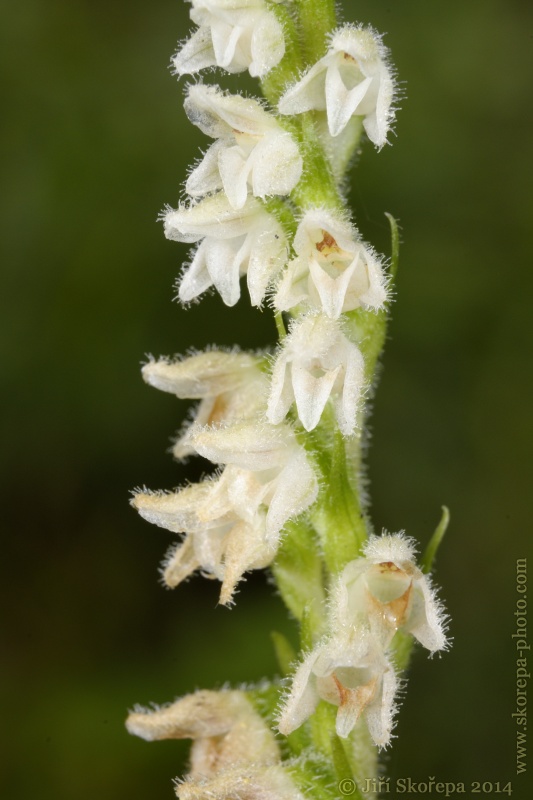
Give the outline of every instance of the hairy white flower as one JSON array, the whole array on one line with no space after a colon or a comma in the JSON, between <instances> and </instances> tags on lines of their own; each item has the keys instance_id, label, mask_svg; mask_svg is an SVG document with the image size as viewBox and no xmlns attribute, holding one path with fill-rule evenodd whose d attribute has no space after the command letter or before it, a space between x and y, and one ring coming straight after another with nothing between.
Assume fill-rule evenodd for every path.
<instances>
[{"instance_id":1,"label":"hairy white flower","mask_svg":"<svg viewBox=\"0 0 533 800\"><path fill-rule=\"evenodd\" d=\"M266 406L268 379L259 366L259 358L248 353L209 350L180 360L171 361L165 357L156 361L152 359L142 367L142 374L145 381L154 387L173 394L180 398L200 400L194 420L197 425L211 425L232 422L252 417L263 411ZM195 452L188 442L187 434L188 427L178 439L172 451L176 458L183 458Z\"/></svg>"},{"instance_id":2,"label":"hairy white flower","mask_svg":"<svg viewBox=\"0 0 533 800\"><path fill-rule=\"evenodd\" d=\"M182 532L186 534L184 541L170 550L164 563L162 573L165 584L173 589L198 569L222 582L220 602L225 605L230 604L236 585L246 571L263 568L270 564L277 551L266 542L266 515L264 509L258 509L251 519L244 520L226 504L223 510L210 501L217 481L204 481L203 483L190 485L176 492L166 493L137 492L132 499L132 506L148 521L174 532Z\"/></svg>"},{"instance_id":3,"label":"hairy white flower","mask_svg":"<svg viewBox=\"0 0 533 800\"><path fill-rule=\"evenodd\" d=\"M297 257L289 262L280 282L274 300L274 305L278 310L287 311L302 303L321 310L335 320L342 313L362 307L376 310L382 308L387 298L386 280L379 260L372 251L358 240L356 229L342 218L327 210L316 208L305 212L296 232L293 245Z\"/></svg>"},{"instance_id":4,"label":"hairy white flower","mask_svg":"<svg viewBox=\"0 0 533 800\"><path fill-rule=\"evenodd\" d=\"M247 768L237 767L226 770L212 779L206 780L192 780L188 779L176 785L176 794L180 800L242 800L305 800L304 795L298 790L289 774L284 769L281 764L266 766L256 766Z\"/></svg>"},{"instance_id":5,"label":"hairy white flower","mask_svg":"<svg viewBox=\"0 0 533 800\"><path fill-rule=\"evenodd\" d=\"M240 297L240 277L246 274L249 293L253 305L260 306L268 287L285 263L287 251L286 239L281 227L275 218L265 210L259 201L250 197L241 209L235 210L230 204L225 194L221 192L192 205L168 211L164 216L165 234L171 240L186 242L200 242L192 260L184 273L179 286L179 298L184 304L192 301L212 286L216 288L226 305L233 307Z\"/></svg>"},{"instance_id":6,"label":"hairy white flower","mask_svg":"<svg viewBox=\"0 0 533 800\"><path fill-rule=\"evenodd\" d=\"M251 764L265 766L279 762L280 754L274 735L242 691L229 690L215 691L202 690L185 696L171 704L150 709L137 708L127 717L126 726L129 732L148 741L171 739L194 739L190 755L191 770L187 779L194 780L211 778L233 767L247 767Z\"/></svg>"},{"instance_id":7,"label":"hairy white flower","mask_svg":"<svg viewBox=\"0 0 533 800\"><path fill-rule=\"evenodd\" d=\"M281 114L293 115L312 110L326 111L330 135L334 137L341 133L353 115L363 117L363 125L370 140L379 148L384 145L394 116L393 103L394 82L388 64L388 51L378 34L370 28L347 24L338 29L332 35L328 53L308 70L298 82L287 90L280 100L278 108Z\"/></svg>"},{"instance_id":8,"label":"hairy white flower","mask_svg":"<svg viewBox=\"0 0 533 800\"><path fill-rule=\"evenodd\" d=\"M386 648L398 629L411 634L432 653L447 647L445 632L445 615L427 576L423 574L414 561L415 550L413 541L401 534L385 534L381 536L371 536L364 549L364 557L349 562L342 572L332 593L331 608L331 624L334 629L350 621L368 625L373 633Z\"/></svg>"},{"instance_id":9,"label":"hairy white flower","mask_svg":"<svg viewBox=\"0 0 533 800\"><path fill-rule=\"evenodd\" d=\"M273 424L280 422L286 415L291 405L295 402L300 421L306 430L311 431L318 423L328 399L332 398L339 427L344 435L350 435L355 431L357 414L364 384L364 361L359 349L344 335L338 323L323 314L312 314L294 323L280 350L273 368L271 390L268 403L267 418Z\"/></svg>"},{"instance_id":10,"label":"hairy white flower","mask_svg":"<svg viewBox=\"0 0 533 800\"><path fill-rule=\"evenodd\" d=\"M193 74L207 67L217 66L233 73L241 72L247 69L253 77L262 77L271 69L279 63L285 52L285 44L283 30L274 13L269 10L264 0L191 0L192 6L190 17L199 27L173 58L175 70L178 75Z\"/></svg>"},{"instance_id":11,"label":"hairy white flower","mask_svg":"<svg viewBox=\"0 0 533 800\"><path fill-rule=\"evenodd\" d=\"M374 637L365 628L351 627L323 640L306 656L294 675L290 692L281 709L278 721L279 732L287 735L300 726L313 712L320 698L339 707L336 722L337 735L346 738L363 714L372 738L379 747L388 745L393 725L394 701L397 688L397 679L392 665Z\"/></svg>"},{"instance_id":12,"label":"hairy white flower","mask_svg":"<svg viewBox=\"0 0 533 800\"><path fill-rule=\"evenodd\" d=\"M245 421L240 423L214 428L203 428L191 433L190 442L197 452L216 463L227 465L218 482L210 500L212 513L226 513L230 508L242 518L251 522L262 508L266 508L265 531L266 541L271 548L277 546L282 528L289 519L296 517L312 505L318 494L317 478L304 449L297 442L291 429L284 425L274 427L253 421Z\"/></svg>"},{"instance_id":13,"label":"hairy white flower","mask_svg":"<svg viewBox=\"0 0 533 800\"><path fill-rule=\"evenodd\" d=\"M184 107L190 121L208 136L217 140L207 151L201 163L191 173L186 183L186 190L192 197L199 197L223 189L232 207L238 209L243 208L250 188L254 196L264 198L274 195L287 195L293 190L301 175L303 163L297 144L289 133L283 130L274 117L257 100L225 93L215 86L198 84L190 86Z\"/></svg>"},{"instance_id":14,"label":"hairy white flower","mask_svg":"<svg viewBox=\"0 0 533 800\"><path fill-rule=\"evenodd\" d=\"M227 466L218 477L168 493L136 492L131 503L144 519L173 532L186 534L184 541L171 550L164 564L163 579L167 586L174 588L198 569L222 582L220 602L225 605L230 604L236 586L246 571L263 568L269 565L275 556L283 526L292 517L298 516L315 501L318 491L317 479L304 451L297 443L291 429L285 426L274 428L254 422L245 422L221 428L201 428L191 431L188 441L197 452L213 461Z\"/></svg>"}]
</instances>

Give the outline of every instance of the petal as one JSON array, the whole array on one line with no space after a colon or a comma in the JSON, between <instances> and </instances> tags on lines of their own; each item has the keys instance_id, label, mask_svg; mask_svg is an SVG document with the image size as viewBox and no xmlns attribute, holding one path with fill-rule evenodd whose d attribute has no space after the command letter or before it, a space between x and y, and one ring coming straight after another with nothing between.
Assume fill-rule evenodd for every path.
<instances>
[{"instance_id":1,"label":"petal","mask_svg":"<svg viewBox=\"0 0 533 800\"><path fill-rule=\"evenodd\" d=\"M376 675L369 682L354 689L342 689L340 704L336 719L336 731L338 736L342 738L347 738L355 726L361 714L367 707L374 697L378 680Z\"/></svg>"},{"instance_id":2,"label":"petal","mask_svg":"<svg viewBox=\"0 0 533 800\"><path fill-rule=\"evenodd\" d=\"M257 471L268 469L278 466L284 461L287 455L287 448L292 446L294 442L294 437L289 427L274 427L256 422L246 421L215 429L209 428L198 429L190 436L193 445L199 453L215 463L233 464L242 468Z\"/></svg>"},{"instance_id":3,"label":"petal","mask_svg":"<svg viewBox=\"0 0 533 800\"><path fill-rule=\"evenodd\" d=\"M193 197L201 197L219 190L223 185L219 169L219 153L225 146L222 141L215 141L208 149L199 165L190 173L185 185L186 192Z\"/></svg>"},{"instance_id":4,"label":"petal","mask_svg":"<svg viewBox=\"0 0 533 800\"><path fill-rule=\"evenodd\" d=\"M178 296L181 302L186 303L190 302L207 290L214 284L207 268L206 256L208 246L205 239L198 247L190 264L186 269L183 274L179 285Z\"/></svg>"},{"instance_id":5,"label":"petal","mask_svg":"<svg viewBox=\"0 0 533 800\"><path fill-rule=\"evenodd\" d=\"M211 36L211 29L207 26L201 26L198 30L194 32L190 38L176 54L172 60L176 74L180 75L189 74L194 74L202 69L216 65L216 60L213 48Z\"/></svg>"},{"instance_id":6,"label":"petal","mask_svg":"<svg viewBox=\"0 0 533 800\"><path fill-rule=\"evenodd\" d=\"M239 25L228 25L218 20L216 24L212 24L211 31L213 46L217 66L227 69L231 66L234 59L239 40L244 30ZM242 71L246 68L243 64Z\"/></svg>"},{"instance_id":7,"label":"petal","mask_svg":"<svg viewBox=\"0 0 533 800\"><path fill-rule=\"evenodd\" d=\"M176 492L170 493L157 493L141 491L135 493L130 503L144 519L158 526L174 532L185 532L196 528L198 524L196 512L200 505L205 502L210 488L208 482L197 484L192 484Z\"/></svg>"},{"instance_id":8,"label":"petal","mask_svg":"<svg viewBox=\"0 0 533 800\"><path fill-rule=\"evenodd\" d=\"M208 238L204 241L206 266L215 287L226 305L232 307L237 303L240 297L240 276L245 271L243 263L244 259L243 249L246 245L246 237L243 239L239 238L220 241Z\"/></svg>"},{"instance_id":9,"label":"petal","mask_svg":"<svg viewBox=\"0 0 533 800\"><path fill-rule=\"evenodd\" d=\"M269 130L276 129L278 125L274 117L256 100L239 95L225 94L217 87L202 84L198 84L190 87L188 96L184 104L185 110L190 120L201 129L204 133L213 138L230 137L235 132L256 136L262 135Z\"/></svg>"},{"instance_id":10,"label":"petal","mask_svg":"<svg viewBox=\"0 0 533 800\"><path fill-rule=\"evenodd\" d=\"M318 647L310 652L299 666L292 680L292 687L289 695L285 700L278 719L278 729L283 735L288 735L297 728L312 715L320 699L316 687L316 680L313 674L313 668L319 651Z\"/></svg>"},{"instance_id":11,"label":"petal","mask_svg":"<svg viewBox=\"0 0 533 800\"><path fill-rule=\"evenodd\" d=\"M290 376L290 366L286 352L282 349L274 365L271 380L271 389L268 401L266 417L271 424L276 425L282 421L287 414L294 399L294 392Z\"/></svg>"},{"instance_id":12,"label":"petal","mask_svg":"<svg viewBox=\"0 0 533 800\"><path fill-rule=\"evenodd\" d=\"M167 739L194 739L207 737L222 736L232 729L241 719L254 713L250 704L243 693L236 691L208 691L204 690L190 694L167 706L143 711L139 710L129 715L126 725L129 732L148 741Z\"/></svg>"},{"instance_id":13,"label":"petal","mask_svg":"<svg viewBox=\"0 0 533 800\"><path fill-rule=\"evenodd\" d=\"M251 45L251 52L252 60L249 66L250 76L261 78L280 62L285 52L285 41L282 27L273 13L266 11L259 16L252 30Z\"/></svg>"},{"instance_id":14,"label":"petal","mask_svg":"<svg viewBox=\"0 0 533 800\"><path fill-rule=\"evenodd\" d=\"M242 208L246 201L248 193L248 180L252 167L251 161L243 156L243 151L239 146L227 147L227 146L219 150L218 159L218 167L221 180L224 190L232 207L236 209Z\"/></svg>"},{"instance_id":15,"label":"petal","mask_svg":"<svg viewBox=\"0 0 533 800\"><path fill-rule=\"evenodd\" d=\"M315 259L309 260L309 272L313 280L313 283L320 299L321 307L325 314L332 319L338 319L340 315L345 309L344 307L349 285L355 270L355 262L339 274L337 278L332 278L323 270Z\"/></svg>"},{"instance_id":16,"label":"petal","mask_svg":"<svg viewBox=\"0 0 533 800\"><path fill-rule=\"evenodd\" d=\"M330 370L325 370L321 377L315 377L303 366L293 363L292 368L292 382L298 415L302 424L307 431L313 430L318 423L332 390L342 365Z\"/></svg>"},{"instance_id":17,"label":"petal","mask_svg":"<svg viewBox=\"0 0 533 800\"><path fill-rule=\"evenodd\" d=\"M165 235L170 239L187 242L194 242L203 237L209 236L216 239L229 239L246 234L254 224L258 214L263 213L259 202L250 197L242 209L236 210L231 206L224 192L219 193L205 198L199 202L189 206L182 206L177 209L167 212L165 216Z\"/></svg>"},{"instance_id":18,"label":"petal","mask_svg":"<svg viewBox=\"0 0 533 800\"><path fill-rule=\"evenodd\" d=\"M394 702L398 686L397 679L393 667L389 664L382 675L381 684L381 690L376 696L374 700L366 709L365 717L370 734L373 740L378 747L386 747L390 742L391 734L393 726L395 710Z\"/></svg>"},{"instance_id":19,"label":"petal","mask_svg":"<svg viewBox=\"0 0 533 800\"><path fill-rule=\"evenodd\" d=\"M299 81L287 90L278 103L278 112L283 115L293 115L302 113L313 109L318 110L326 110L325 90L326 70L330 62L330 57L325 56L309 69Z\"/></svg>"},{"instance_id":20,"label":"petal","mask_svg":"<svg viewBox=\"0 0 533 800\"><path fill-rule=\"evenodd\" d=\"M366 275L368 282L368 289L359 296L360 302L365 306L377 310L383 308L387 298L387 284L380 261L366 248L364 248L364 255L362 259L366 269Z\"/></svg>"},{"instance_id":21,"label":"petal","mask_svg":"<svg viewBox=\"0 0 533 800\"><path fill-rule=\"evenodd\" d=\"M411 613L404 629L410 633L425 647L432 653L446 648L448 643L445 635L446 617L441 606L436 597L435 593L432 589L426 576L421 576L415 583L415 590L413 594Z\"/></svg>"},{"instance_id":22,"label":"petal","mask_svg":"<svg viewBox=\"0 0 533 800\"><path fill-rule=\"evenodd\" d=\"M297 144L289 133L282 131L273 131L265 136L255 147L253 151L252 187L254 196L263 198L273 195L288 195L298 182L301 176L303 164Z\"/></svg>"},{"instance_id":23,"label":"petal","mask_svg":"<svg viewBox=\"0 0 533 800\"><path fill-rule=\"evenodd\" d=\"M334 138L344 129L352 115L356 114L360 104L364 99L372 84L372 78L366 78L357 86L350 90L346 89L337 66L332 66L327 72L325 87L326 101L329 131Z\"/></svg>"},{"instance_id":24,"label":"petal","mask_svg":"<svg viewBox=\"0 0 533 800\"><path fill-rule=\"evenodd\" d=\"M342 433L347 437L354 432L357 422L357 414L361 400L365 377L364 373L365 367L363 357L357 346L346 340L344 347L345 353L345 373L342 394L335 402L337 420Z\"/></svg>"},{"instance_id":25,"label":"petal","mask_svg":"<svg viewBox=\"0 0 533 800\"><path fill-rule=\"evenodd\" d=\"M287 464L282 470L275 482L275 489L269 503L266 522L266 532L267 542L272 545L276 544L281 530L289 519L296 517L312 505L316 500L318 493L318 481L304 450L298 448Z\"/></svg>"},{"instance_id":26,"label":"petal","mask_svg":"<svg viewBox=\"0 0 533 800\"><path fill-rule=\"evenodd\" d=\"M274 297L274 306L277 310L284 311L288 311L303 302L309 296L308 287L308 278L309 272L306 260L298 257L289 262L277 287L276 293Z\"/></svg>"},{"instance_id":27,"label":"petal","mask_svg":"<svg viewBox=\"0 0 533 800\"><path fill-rule=\"evenodd\" d=\"M227 540L224 557L224 576L220 596L220 604L225 605L230 605L237 584L245 572L251 569L263 568L270 564L275 555L275 550L266 545L264 537L264 517L258 516L253 525L243 522L234 526Z\"/></svg>"},{"instance_id":28,"label":"petal","mask_svg":"<svg viewBox=\"0 0 533 800\"><path fill-rule=\"evenodd\" d=\"M261 306L268 286L274 279L284 264L287 253L287 244L285 236L281 227L274 218L266 214L258 227L258 232L250 235L250 254L247 273L248 288L252 305Z\"/></svg>"},{"instance_id":29,"label":"petal","mask_svg":"<svg viewBox=\"0 0 533 800\"><path fill-rule=\"evenodd\" d=\"M170 588L175 588L195 571L201 567L201 564L197 557L194 549L193 534L189 534L185 539L184 542L171 549L163 564L162 573L164 583Z\"/></svg>"},{"instance_id":30,"label":"petal","mask_svg":"<svg viewBox=\"0 0 533 800\"><path fill-rule=\"evenodd\" d=\"M248 353L209 350L181 360L172 362L165 358L149 361L142 369L142 374L145 381L156 388L174 394L180 398L199 399L224 393L235 389L248 381L259 372L257 358Z\"/></svg>"}]
</instances>

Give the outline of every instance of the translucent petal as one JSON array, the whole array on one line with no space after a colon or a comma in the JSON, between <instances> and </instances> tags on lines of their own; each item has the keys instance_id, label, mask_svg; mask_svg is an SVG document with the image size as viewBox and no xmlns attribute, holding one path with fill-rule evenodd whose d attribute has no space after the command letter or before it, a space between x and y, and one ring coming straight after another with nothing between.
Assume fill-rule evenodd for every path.
<instances>
[{"instance_id":1,"label":"translucent petal","mask_svg":"<svg viewBox=\"0 0 533 800\"><path fill-rule=\"evenodd\" d=\"M219 153L225 147L222 141L215 141L206 152L203 159L200 163L190 174L185 185L186 192L193 197L201 197L222 189L223 184L219 170Z\"/></svg>"},{"instance_id":2,"label":"translucent petal","mask_svg":"<svg viewBox=\"0 0 533 800\"><path fill-rule=\"evenodd\" d=\"M241 352L228 352L216 350L210 350L173 362L167 359L151 360L142 368L142 374L145 381L156 388L174 394L180 398L198 399L213 396L233 390L261 374L258 368L258 359L249 353Z\"/></svg>"},{"instance_id":3,"label":"translucent petal","mask_svg":"<svg viewBox=\"0 0 533 800\"><path fill-rule=\"evenodd\" d=\"M310 68L298 82L289 88L281 98L278 104L278 112L283 115L293 115L302 113L313 109L326 110L325 88L326 72L330 59L326 56Z\"/></svg>"},{"instance_id":4,"label":"translucent petal","mask_svg":"<svg viewBox=\"0 0 533 800\"><path fill-rule=\"evenodd\" d=\"M210 28L206 26L201 26L198 30L194 32L190 38L176 54L172 59L175 71L178 75L193 74L205 68L216 65L216 59L213 47Z\"/></svg>"}]
</instances>

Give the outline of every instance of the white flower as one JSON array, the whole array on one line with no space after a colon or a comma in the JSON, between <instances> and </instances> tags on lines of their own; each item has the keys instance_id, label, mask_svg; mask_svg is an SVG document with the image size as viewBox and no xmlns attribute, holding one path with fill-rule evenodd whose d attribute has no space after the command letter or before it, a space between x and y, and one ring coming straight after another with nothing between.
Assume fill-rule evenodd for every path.
<instances>
[{"instance_id":1,"label":"white flower","mask_svg":"<svg viewBox=\"0 0 533 800\"><path fill-rule=\"evenodd\" d=\"M415 551L413 541L400 534L385 534L381 536L371 536L364 549L364 557L351 561L344 569L338 579L331 600L332 617L330 623L334 629L348 621L368 624L372 632L386 648L396 631L400 629L411 634L432 653L446 648L445 624L446 618L427 577L416 565L414 558Z\"/></svg>"},{"instance_id":2,"label":"white flower","mask_svg":"<svg viewBox=\"0 0 533 800\"><path fill-rule=\"evenodd\" d=\"M213 461L228 465L219 477L169 493L136 492L131 503L144 519L173 532L186 534L184 541L170 551L163 567L163 580L172 589L198 569L222 582L220 603L230 605L236 586L246 571L266 567L274 559L284 523L307 509L315 501L318 491L317 479L304 451L297 443L290 428L283 426L276 428L246 421L223 428L202 428L191 431L188 441L197 452Z\"/></svg>"},{"instance_id":3,"label":"white flower","mask_svg":"<svg viewBox=\"0 0 533 800\"><path fill-rule=\"evenodd\" d=\"M238 765L246 767L251 764L265 766L279 762L281 756L273 734L242 691L215 691L202 690L185 696L171 704L151 709L136 708L128 717L126 725L129 732L148 741L171 739L194 739L190 755L191 768L188 778L196 780L210 778Z\"/></svg>"},{"instance_id":4,"label":"white flower","mask_svg":"<svg viewBox=\"0 0 533 800\"><path fill-rule=\"evenodd\" d=\"M216 486L216 481L204 481L203 483L190 485L176 492L166 493L137 492L132 500L132 506L148 521L174 532L182 532L186 534L184 541L170 550L163 565L162 575L165 584L173 589L198 569L222 582L220 602L225 605L230 604L236 585L246 571L262 568L270 564L275 555L275 550L266 543L265 524L266 516L264 510L258 509L250 521L243 520L226 505L223 512L217 513L211 501L211 495Z\"/></svg>"},{"instance_id":5,"label":"white flower","mask_svg":"<svg viewBox=\"0 0 533 800\"><path fill-rule=\"evenodd\" d=\"M364 117L363 124L369 138L379 149L385 144L394 114L392 104L393 100L394 82L388 64L388 51L378 34L369 28L357 27L347 24L332 33L330 47L326 55L308 70L299 82L289 88L280 100L278 108L281 114L298 114L313 109L327 112L329 132L334 137L341 133L353 115Z\"/></svg>"},{"instance_id":6,"label":"white flower","mask_svg":"<svg viewBox=\"0 0 533 800\"><path fill-rule=\"evenodd\" d=\"M186 183L186 190L192 197L201 197L223 188L232 207L238 210L244 206L250 188L254 196L264 198L274 195L288 195L299 181L302 171L302 160L296 143L290 134L282 129L274 117L256 100L222 92L218 87L199 84L190 86L184 107L190 121L208 136L217 140L207 151L201 163L191 173Z\"/></svg>"},{"instance_id":7,"label":"white flower","mask_svg":"<svg viewBox=\"0 0 533 800\"><path fill-rule=\"evenodd\" d=\"M337 322L322 314L314 314L294 322L273 367L271 390L268 403L267 418L273 424L280 422L286 415L291 405L295 402L300 421L306 430L311 431L318 423L328 399L332 398L339 427L344 435L352 435L356 426L356 420L364 384L364 361L359 349L343 334Z\"/></svg>"},{"instance_id":8,"label":"white flower","mask_svg":"<svg viewBox=\"0 0 533 800\"><path fill-rule=\"evenodd\" d=\"M268 377L260 370L258 357L246 353L209 350L180 360L173 361L163 358L156 361L152 359L142 367L142 374L145 381L154 387L173 394L180 398L200 400L195 416L195 423L201 425L227 423L251 417L263 411L266 404ZM195 451L187 442L188 425L173 447L173 453L176 458L184 458Z\"/></svg>"},{"instance_id":9,"label":"white flower","mask_svg":"<svg viewBox=\"0 0 533 800\"><path fill-rule=\"evenodd\" d=\"M267 212L257 200L249 198L241 210L233 209L224 193L219 193L190 206L181 206L177 209L168 211L164 216L165 234L169 239L184 242L200 242L192 261L184 273L179 286L179 298L184 303L192 301L212 286L216 288L226 305L233 307L240 297L240 277L245 274L252 304L260 307L268 286L279 272L285 262L287 250L286 238L281 227L275 218Z\"/></svg>"},{"instance_id":10,"label":"white flower","mask_svg":"<svg viewBox=\"0 0 533 800\"><path fill-rule=\"evenodd\" d=\"M218 66L234 73L248 69L253 77L262 77L271 69L279 63L285 52L285 44L283 30L274 13L268 9L264 0L191 0L192 4L190 18L200 27L178 52L173 59L175 70L178 75L191 74L207 67Z\"/></svg>"},{"instance_id":11,"label":"white flower","mask_svg":"<svg viewBox=\"0 0 533 800\"><path fill-rule=\"evenodd\" d=\"M190 433L190 442L198 453L216 463L227 465L218 481L210 499L212 513L226 513L229 508L250 523L261 509L266 509L265 530L266 541L271 548L277 546L282 528L289 519L296 517L312 505L317 496L318 488L317 478L304 450L297 442L291 429L284 425L274 427L253 421L245 421L240 423L214 428L204 428Z\"/></svg>"},{"instance_id":12,"label":"white flower","mask_svg":"<svg viewBox=\"0 0 533 800\"><path fill-rule=\"evenodd\" d=\"M389 744L393 724L395 695L397 688L397 681L393 667L380 646L367 630L352 627L320 642L307 656L298 668L293 678L291 690L281 709L278 721L279 732L287 735L300 726L313 712L320 698L339 707L336 722L337 735L346 738L363 714L372 738L379 747Z\"/></svg>"},{"instance_id":13,"label":"white flower","mask_svg":"<svg viewBox=\"0 0 533 800\"><path fill-rule=\"evenodd\" d=\"M247 768L240 766L229 769L208 780L186 780L176 785L176 794L180 800L238 800L305 800L304 796L296 787L290 775L286 772L281 764L276 764L269 766L255 766Z\"/></svg>"},{"instance_id":14,"label":"white flower","mask_svg":"<svg viewBox=\"0 0 533 800\"><path fill-rule=\"evenodd\" d=\"M293 245L297 257L290 261L277 288L273 304L278 310L287 311L304 302L321 310L335 320L342 313L360 307L376 309L382 308L387 298L386 280L379 260L372 251L357 239L357 232L353 226L331 212L319 208L306 211L297 229Z\"/></svg>"}]
</instances>

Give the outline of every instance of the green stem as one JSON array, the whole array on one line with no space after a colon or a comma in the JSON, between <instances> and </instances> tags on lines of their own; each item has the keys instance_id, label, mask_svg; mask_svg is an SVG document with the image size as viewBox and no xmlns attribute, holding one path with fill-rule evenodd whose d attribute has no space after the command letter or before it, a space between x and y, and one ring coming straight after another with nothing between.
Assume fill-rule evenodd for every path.
<instances>
[{"instance_id":1,"label":"green stem","mask_svg":"<svg viewBox=\"0 0 533 800\"><path fill-rule=\"evenodd\" d=\"M324 56L327 50L328 36L337 26L336 10L334 0L295 0L298 11L301 35L302 48L306 66L314 63Z\"/></svg>"},{"instance_id":2,"label":"green stem","mask_svg":"<svg viewBox=\"0 0 533 800\"><path fill-rule=\"evenodd\" d=\"M264 96L274 108L277 104L279 99L289 84L295 81L303 67L300 39L296 22L293 13L282 3L271 2L268 9L276 16L283 28L285 41L285 53L279 64L271 70L261 81L261 88Z\"/></svg>"}]
</instances>

